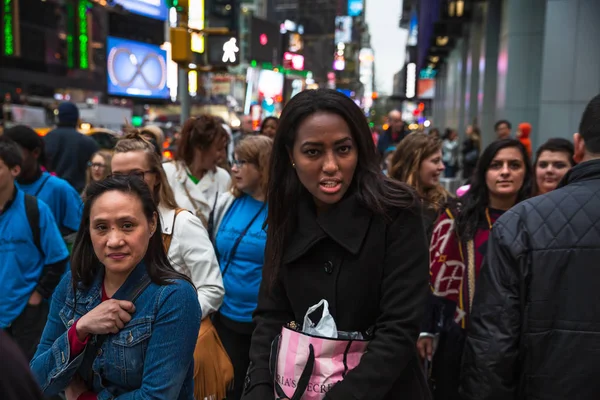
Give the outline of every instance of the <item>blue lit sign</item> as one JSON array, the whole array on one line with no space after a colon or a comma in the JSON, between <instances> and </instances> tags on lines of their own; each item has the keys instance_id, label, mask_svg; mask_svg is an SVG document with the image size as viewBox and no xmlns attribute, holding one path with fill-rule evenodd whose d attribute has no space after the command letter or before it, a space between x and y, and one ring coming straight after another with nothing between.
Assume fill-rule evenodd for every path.
<instances>
[{"instance_id":1,"label":"blue lit sign","mask_svg":"<svg viewBox=\"0 0 600 400\"><path fill-rule=\"evenodd\" d=\"M166 0L115 0L115 3L121 5L127 10L133 13L152 18L164 21L168 19L168 8Z\"/></svg>"},{"instance_id":2,"label":"blue lit sign","mask_svg":"<svg viewBox=\"0 0 600 400\"><path fill-rule=\"evenodd\" d=\"M166 98L170 96L169 89L166 84L167 79L166 52L158 46L127 40L111 37L107 37L107 48L108 94L112 95L151 98Z\"/></svg>"},{"instance_id":3,"label":"blue lit sign","mask_svg":"<svg viewBox=\"0 0 600 400\"><path fill-rule=\"evenodd\" d=\"M363 0L348 0L348 15L351 16L358 16L362 14L364 5Z\"/></svg>"}]
</instances>

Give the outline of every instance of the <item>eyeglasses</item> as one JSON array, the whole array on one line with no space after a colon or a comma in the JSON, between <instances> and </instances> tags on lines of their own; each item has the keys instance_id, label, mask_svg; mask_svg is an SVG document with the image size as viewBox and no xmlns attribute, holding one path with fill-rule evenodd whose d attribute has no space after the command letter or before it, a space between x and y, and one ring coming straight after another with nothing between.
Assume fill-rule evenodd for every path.
<instances>
[{"instance_id":1,"label":"eyeglasses","mask_svg":"<svg viewBox=\"0 0 600 400\"><path fill-rule=\"evenodd\" d=\"M96 163L88 162L88 167L93 168L103 169L106 168L106 165L101 163Z\"/></svg>"},{"instance_id":2,"label":"eyeglasses","mask_svg":"<svg viewBox=\"0 0 600 400\"><path fill-rule=\"evenodd\" d=\"M156 171L152 170L145 170L147 171L135 170L137 171L132 171L128 173L119 173L117 172L110 175L106 178L110 178L114 177L118 178L129 177L133 177L138 178L144 180L145 176L145 174L149 173L153 173Z\"/></svg>"}]
</instances>

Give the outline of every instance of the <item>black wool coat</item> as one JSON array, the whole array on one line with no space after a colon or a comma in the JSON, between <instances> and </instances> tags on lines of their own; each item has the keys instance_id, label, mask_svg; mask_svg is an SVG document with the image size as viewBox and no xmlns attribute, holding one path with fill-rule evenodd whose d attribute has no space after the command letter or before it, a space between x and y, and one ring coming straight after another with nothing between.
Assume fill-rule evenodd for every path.
<instances>
[{"instance_id":1,"label":"black wool coat","mask_svg":"<svg viewBox=\"0 0 600 400\"><path fill-rule=\"evenodd\" d=\"M365 331L374 328L374 335L358 367L348 373L343 381L334 386L326 396L326 400L390 400L394 399L419 400L431 398L429 393L415 346L428 292L429 272L428 248L420 206L392 211L389 219L374 214L359 202L356 195L350 194L327 212L317 215L311 198L302 198L299 203L296 228L285 251L278 279L269 292L264 277L254 318L256 324L250 352L251 364L246 378L244 400L273 399L273 382L269 370L269 358L272 341L281 331L283 325L291 321L302 323L307 309L323 299L328 300L331 313L340 331Z\"/></svg>"}]
</instances>

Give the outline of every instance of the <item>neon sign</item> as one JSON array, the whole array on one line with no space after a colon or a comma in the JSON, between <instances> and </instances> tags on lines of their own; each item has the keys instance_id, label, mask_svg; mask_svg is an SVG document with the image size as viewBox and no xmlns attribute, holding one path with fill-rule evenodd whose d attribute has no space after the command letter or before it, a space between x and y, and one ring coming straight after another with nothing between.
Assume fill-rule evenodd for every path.
<instances>
[{"instance_id":1,"label":"neon sign","mask_svg":"<svg viewBox=\"0 0 600 400\"><path fill-rule=\"evenodd\" d=\"M13 31L13 22L14 18L13 11L13 0L3 0L4 18L4 54L8 56L14 55L15 51L15 43Z\"/></svg>"},{"instance_id":2,"label":"neon sign","mask_svg":"<svg viewBox=\"0 0 600 400\"><path fill-rule=\"evenodd\" d=\"M81 69L87 69L89 66L89 54L88 45L89 41L88 32L87 9L87 0L80 0L78 4L78 24L79 32L78 30L79 44L79 65Z\"/></svg>"}]
</instances>

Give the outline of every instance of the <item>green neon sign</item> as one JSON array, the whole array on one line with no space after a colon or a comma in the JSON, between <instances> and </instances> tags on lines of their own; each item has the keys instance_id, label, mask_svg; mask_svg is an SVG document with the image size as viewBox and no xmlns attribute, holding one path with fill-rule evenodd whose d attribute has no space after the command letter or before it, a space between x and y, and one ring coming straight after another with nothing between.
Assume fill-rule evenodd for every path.
<instances>
[{"instance_id":1,"label":"green neon sign","mask_svg":"<svg viewBox=\"0 0 600 400\"><path fill-rule=\"evenodd\" d=\"M87 11L88 7L87 0L80 0L78 4L78 25L79 29L78 33L79 41L79 67L82 69L89 69L89 59L88 42L89 44L88 32Z\"/></svg>"},{"instance_id":2,"label":"green neon sign","mask_svg":"<svg viewBox=\"0 0 600 400\"><path fill-rule=\"evenodd\" d=\"M4 54L8 56L14 55L15 51L15 46L13 28L13 0L3 0L4 18L3 24L4 40Z\"/></svg>"}]
</instances>

